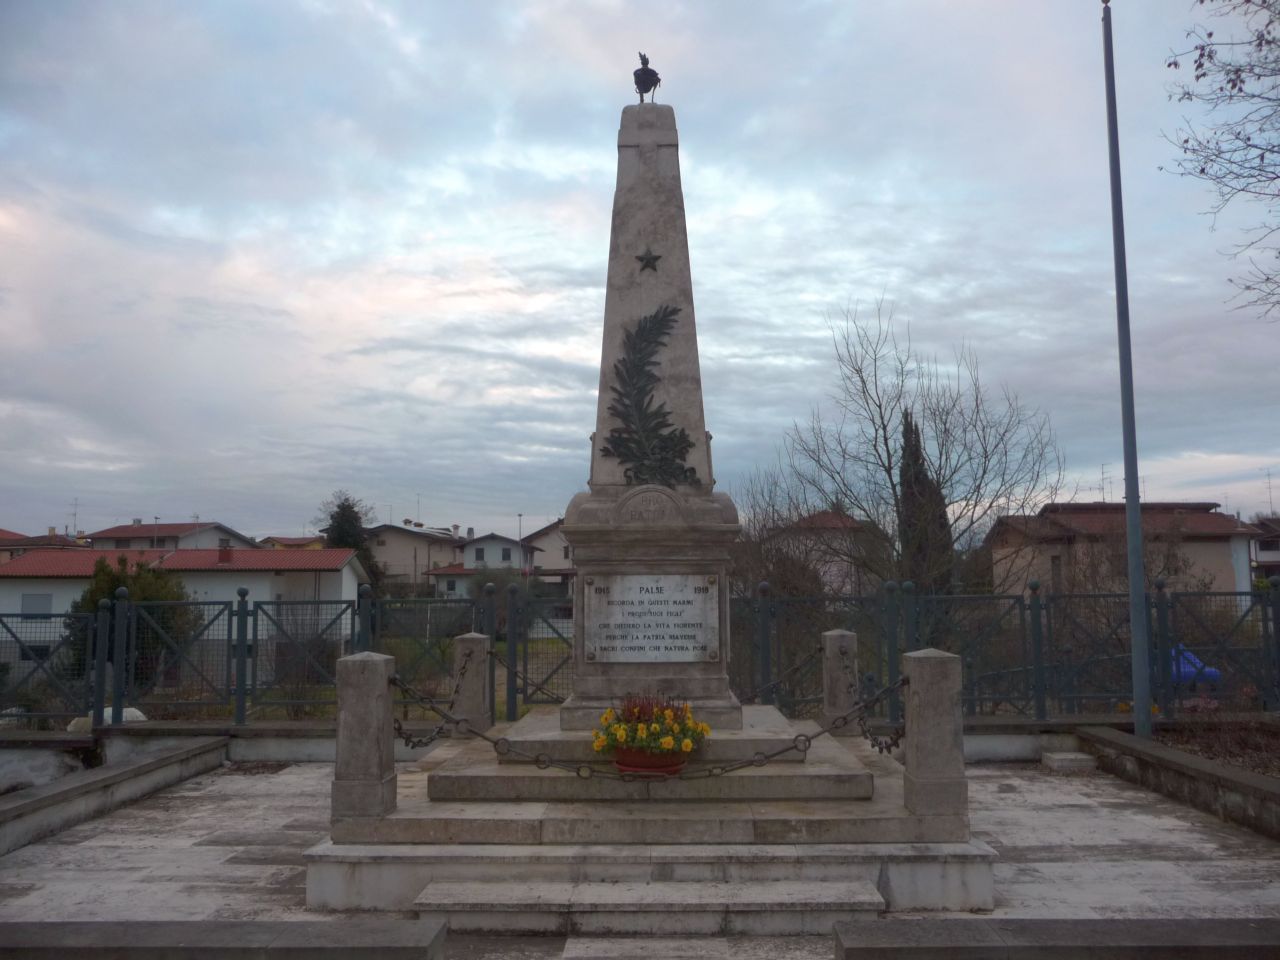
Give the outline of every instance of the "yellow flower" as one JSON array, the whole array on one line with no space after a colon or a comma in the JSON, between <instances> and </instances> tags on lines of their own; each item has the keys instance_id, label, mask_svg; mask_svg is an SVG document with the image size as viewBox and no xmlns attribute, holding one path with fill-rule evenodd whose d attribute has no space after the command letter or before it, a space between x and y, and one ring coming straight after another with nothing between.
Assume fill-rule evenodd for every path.
<instances>
[{"instance_id":1,"label":"yellow flower","mask_svg":"<svg viewBox=\"0 0 1280 960\"><path fill-rule=\"evenodd\" d=\"M670 709L666 709L664 712L664 717L668 724L674 722L674 712Z\"/></svg>"},{"instance_id":2,"label":"yellow flower","mask_svg":"<svg viewBox=\"0 0 1280 960\"><path fill-rule=\"evenodd\" d=\"M614 718L614 713L612 708L609 708L601 715L600 722L602 726L606 726L613 722Z\"/></svg>"},{"instance_id":3,"label":"yellow flower","mask_svg":"<svg viewBox=\"0 0 1280 960\"><path fill-rule=\"evenodd\" d=\"M636 735L636 740L642 740L646 739L647 733L646 727L642 724L637 726Z\"/></svg>"},{"instance_id":4,"label":"yellow flower","mask_svg":"<svg viewBox=\"0 0 1280 960\"><path fill-rule=\"evenodd\" d=\"M690 739L686 738L681 742L681 750L685 753L691 752L693 748L693 743Z\"/></svg>"},{"instance_id":5,"label":"yellow flower","mask_svg":"<svg viewBox=\"0 0 1280 960\"><path fill-rule=\"evenodd\" d=\"M615 736L619 743L625 743L627 739L627 728L623 726L618 726L615 731Z\"/></svg>"},{"instance_id":6,"label":"yellow flower","mask_svg":"<svg viewBox=\"0 0 1280 960\"><path fill-rule=\"evenodd\" d=\"M680 724L676 723L672 725L672 732L677 735L681 733L681 729Z\"/></svg>"},{"instance_id":7,"label":"yellow flower","mask_svg":"<svg viewBox=\"0 0 1280 960\"><path fill-rule=\"evenodd\" d=\"M670 736L665 736L659 742L661 747L665 750L672 750L674 747L674 738Z\"/></svg>"},{"instance_id":8,"label":"yellow flower","mask_svg":"<svg viewBox=\"0 0 1280 960\"><path fill-rule=\"evenodd\" d=\"M650 731L655 734L660 733L660 727L658 723L654 722L650 724Z\"/></svg>"},{"instance_id":9,"label":"yellow flower","mask_svg":"<svg viewBox=\"0 0 1280 960\"><path fill-rule=\"evenodd\" d=\"M607 740L603 737L597 737L593 742L593 747L596 752L601 752L607 744Z\"/></svg>"},{"instance_id":10,"label":"yellow flower","mask_svg":"<svg viewBox=\"0 0 1280 960\"><path fill-rule=\"evenodd\" d=\"M711 730L709 724L705 722L701 724L701 729L703 736L710 736Z\"/></svg>"}]
</instances>

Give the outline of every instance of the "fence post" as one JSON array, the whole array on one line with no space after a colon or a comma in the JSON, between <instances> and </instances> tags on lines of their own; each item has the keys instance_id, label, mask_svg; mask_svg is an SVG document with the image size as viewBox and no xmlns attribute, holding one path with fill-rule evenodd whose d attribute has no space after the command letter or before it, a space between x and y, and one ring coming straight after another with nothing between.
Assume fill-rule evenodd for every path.
<instances>
[{"instance_id":1,"label":"fence post","mask_svg":"<svg viewBox=\"0 0 1280 960\"><path fill-rule=\"evenodd\" d=\"M1271 633L1270 680L1272 687L1269 697L1264 698L1264 709L1275 710L1280 709L1280 576L1273 576L1269 579L1270 589L1272 626Z\"/></svg>"},{"instance_id":2,"label":"fence post","mask_svg":"<svg viewBox=\"0 0 1280 960\"><path fill-rule=\"evenodd\" d=\"M898 629L899 614L898 607L898 584L893 580L885 582L884 628L887 682L893 689L890 693L888 701L889 721L894 724L901 722L901 700L896 686L900 676L900 665Z\"/></svg>"},{"instance_id":3,"label":"fence post","mask_svg":"<svg viewBox=\"0 0 1280 960\"><path fill-rule=\"evenodd\" d=\"M243 726L246 722L248 633L248 589L243 586L237 589L235 659L235 681L234 724Z\"/></svg>"},{"instance_id":4,"label":"fence post","mask_svg":"<svg viewBox=\"0 0 1280 960\"><path fill-rule=\"evenodd\" d=\"M372 589L369 584L361 584L358 589L357 604L357 626L354 653L372 651L372 625L371 621Z\"/></svg>"},{"instance_id":5,"label":"fence post","mask_svg":"<svg viewBox=\"0 0 1280 960\"><path fill-rule=\"evenodd\" d=\"M1046 688L1043 649L1042 603L1040 596L1040 584L1038 580L1032 580L1027 584L1031 595L1029 604L1032 657L1033 700L1036 720L1047 720Z\"/></svg>"},{"instance_id":6,"label":"fence post","mask_svg":"<svg viewBox=\"0 0 1280 960\"><path fill-rule=\"evenodd\" d=\"M128 589L122 586L115 591L116 598L113 610L112 691L113 698L111 724L118 725L123 724L127 663L127 636L129 612Z\"/></svg>"},{"instance_id":7,"label":"fence post","mask_svg":"<svg viewBox=\"0 0 1280 960\"><path fill-rule=\"evenodd\" d=\"M772 705L774 692L770 685L772 681L772 642L770 624L771 605L768 600L770 589L768 581L761 581L756 588L757 601L755 607L756 648L759 659L759 678L761 690L760 703L764 705Z\"/></svg>"},{"instance_id":8,"label":"fence post","mask_svg":"<svg viewBox=\"0 0 1280 960\"><path fill-rule=\"evenodd\" d=\"M1161 716L1167 719L1172 718L1176 709L1176 682L1173 668L1175 653L1173 640L1170 629L1169 598L1166 589L1167 584L1164 578L1155 579L1156 594L1155 598L1156 622L1153 640L1156 648L1158 675L1158 700Z\"/></svg>"},{"instance_id":9,"label":"fence post","mask_svg":"<svg viewBox=\"0 0 1280 960\"><path fill-rule=\"evenodd\" d=\"M1062 650L1062 663L1061 672L1062 680L1059 685L1060 695L1063 699L1065 712L1070 715L1074 715L1077 711L1077 702L1075 696L1075 681L1072 660L1073 648L1065 645Z\"/></svg>"},{"instance_id":10,"label":"fence post","mask_svg":"<svg viewBox=\"0 0 1280 960\"><path fill-rule=\"evenodd\" d=\"M526 641L525 633L527 625L520 616L518 584L510 583L507 589L507 623L505 661L507 665L505 682L506 696L506 721L512 722L518 719L518 686L516 672L517 652Z\"/></svg>"},{"instance_id":11,"label":"fence post","mask_svg":"<svg viewBox=\"0 0 1280 960\"><path fill-rule=\"evenodd\" d=\"M913 581L908 580L901 583L900 601L902 609L903 637L903 651L908 652L920 649L920 645L918 633L918 598L916 594L916 586Z\"/></svg>"},{"instance_id":12,"label":"fence post","mask_svg":"<svg viewBox=\"0 0 1280 960\"><path fill-rule=\"evenodd\" d=\"M481 604L481 628L479 632L494 638L496 634L496 604L495 599L496 585L491 582L483 586Z\"/></svg>"},{"instance_id":13,"label":"fence post","mask_svg":"<svg viewBox=\"0 0 1280 960\"><path fill-rule=\"evenodd\" d=\"M103 725L105 717L106 677L108 645L110 638L111 616L111 604L110 599L104 598L99 601L93 633L94 643L94 678L91 725L95 728Z\"/></svg>"}]
</instances>

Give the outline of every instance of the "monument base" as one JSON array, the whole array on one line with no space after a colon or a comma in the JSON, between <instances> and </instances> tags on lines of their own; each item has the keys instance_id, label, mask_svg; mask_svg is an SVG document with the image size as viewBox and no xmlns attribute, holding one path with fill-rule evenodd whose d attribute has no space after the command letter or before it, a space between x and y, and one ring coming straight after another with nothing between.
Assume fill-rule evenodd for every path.
<instances>
[{"instance_id":1,"label":"monument base","mask_svg":"<svg viewBox=\"0 0 1280 960\"><path fill-rule=\"evenodd\" d=\"M712 725L712 736L706 739L693 758L696 762L723 763L752 759L758 753L768 754L793 744L798 731L775 707L757 706L739 707L736 702L718 723L715 711L701 706L694 706L696 716ZM566 726L566 714L562 706L558 724L555 714L539 710L532 711L511 727L506 736L516 750L533 755L544 753L555 760L578 763L599 761L586 732L596 726L604 707L585 718L591 722L575 727ZM794 750L776 757L772 762L804 762L805 752ZM520 762L520 756L510 754L499 759L505 762ZM588 705L579 703L575 711L579 708L585 713ZM729 722L735 719L739 722L736 728Z\"/></svg>"},{"instance_id":2,"label":"monument base","mask_svg":"<svg viewBox=\"0 0 1280 960\"><path fill-rule=\"evenodd\" d=\"M559 712L559 726L561 730L581 736L581 731L587 731L599 726L599 719L606 709L619 707L623 698L589 697L573 694L561 706ZM743 709L731 692L726 698L693 698L688 701L697 720L708 723L714 732L739 731L744 728Z\"/></svg>"}]
</instances>

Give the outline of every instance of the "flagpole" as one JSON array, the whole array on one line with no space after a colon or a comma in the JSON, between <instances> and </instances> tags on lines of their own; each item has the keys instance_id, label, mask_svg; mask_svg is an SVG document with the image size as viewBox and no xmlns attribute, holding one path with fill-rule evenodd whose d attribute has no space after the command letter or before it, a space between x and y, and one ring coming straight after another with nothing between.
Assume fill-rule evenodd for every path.
<instances>
[{"instance_id":1,"label":"flagpole","mask_svg":"<svg viewBox=\"0 0 1280 960\"><path fill-rule=\"evenodd\" d=\"M1150 739L1152 731L1149 648L1142 539L1127 278L1111 19L1109 0L1103 0L1104 65L1109 149L1110 181L1123 436L1124 478L1132 676L1132 711L1135 735Z\"/></svg>"}]
</instances>

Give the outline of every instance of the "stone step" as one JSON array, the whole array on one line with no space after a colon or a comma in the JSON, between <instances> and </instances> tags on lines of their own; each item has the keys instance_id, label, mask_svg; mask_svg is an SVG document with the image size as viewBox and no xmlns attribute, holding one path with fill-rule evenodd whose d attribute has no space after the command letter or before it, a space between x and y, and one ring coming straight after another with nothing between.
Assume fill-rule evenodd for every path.
<instances>
[{"instance_id":1,"label":"stone step","mask_svg":"<svg viewBox=\"0 0 1280 960\"><path fill-rule=\"evenodd\" d=\"M660 780L640 779L629 782L606 777L613 772L612 764L581 764L586 770L603 772L606 776L582 776L560 768L541 769L530 763L501 763L490 744L475 740L429 773L426 796L433 801L660 801L849 800L870 799L874 789L872 775L853 752L828 736L812 740L805 763L772 762L762 766L750 766L723 775L694 779L668 778ZM688 773L708 768L708 763L689 763Z\"/></svg>"},{"instance_id":2,"label":"stone step","mask_svg":"<svg viewBox=\"0 0 1280 960\"><path fill-rule=\"evenodd\" d=\"M682 960L731 960L730 943L729 939L704 936L679 938L646 936L642 937L572 937L567 938L560 960Z\"/></svg>"},{"instance_id":3,"label":"stone step","mask_svg":"<svg viewBox=\"0 0 1280 960\"><path fill-rule=\"evenodd\" d=\"M254 921L220 919L209 921L113 921L0 923L0 960L10 958L62 960L72 957L88 960L205 960L216 957L232 960L269 960L274 957L341 958L345 960L443 960L446 930L443 924L427 919L407 920L381 916L358 916L322 920Z\"/></svg>"},{"instance_id":4,"label":"stone step","mask_svg":"<svg viewBox=\"0 0 1280 960\"><path fill-rule=\"evenodd\" d=\"M1184 918L1163 917L1151 919L1094 918L1066 919L927 918L841 923L835 927L835 960L920 960L927 957L944 957L956 960L1046 960L1145 960L1149 958L1179 958L1183 960L1280 960L1280 920L1272 918Z\"/></svg>"},{"instance_id":5,"label":"stone step","mask_svg":"<svg viewBox=\"0 0 1280 960\"><path fill-rule=\"evenodd\" d=\"M425 844L448 843L501 844L729 844L966 842L969 838L968 820L961 816L916 816L898 805L824 800L807 802L777 801L692 804L654 802L608 803L403 802L393 814L383 818L356 818L333 821L331 832L333 842L345 844Z\"/></svg>"},{"instance_id":6,"label":"stone step","mask_svg":"<svg viewBox=\"0 0 1280 960\"><path fill-rule=\"evenodd\" d=\"M447 921L451 930L520 933L656 934L665 936L829 934L836 922L876 917L886 904L873 884L863 881L807 881L593 882L464 881L434 880L428 883L412 904L424 919Z\"/></svg>"},{"instance_id":7,"label":"stone step","mask_svg":"<svg viewBox=\"0 0 1280 960\"><path fill-rule=\"evenodd\" d=\"M414 894L430 882L495 882L519 876L533 883L590 883L621 881L644 884L731 882L756 883L779 881L862 881L878 888L895 909L915 909L946 904L958 910L991 906L991 865L996 855L987 845L976 842L948 843L653 845L539 845L441 844L353 845L322 843L306 852L308 905L314 909L407 910Z\"/></svg>"},{"instance_id":8,"label":"stone step","mask_svg":"<svg viewBox=\"0 0 1280 960\"><path fill-rule=\"evenodd\" d=\"M811 734L817 729L813 723L794 724L773 706L744 706L742 710L742 729L713 728L713 732L698 751L697 758L700 763L725 763L752 758L758 753L770 753L793 745L798 734ZM594 751L588 731L561 729L561 719L555 711L536 709L508 728L503 734L515 751L499 758L500 763L529 763L527 755L544 753L556 760L578 763L598 762L600 758ZM792 749L771 762L804 762L806 753Z\"/></svg>"}]
</instances>

